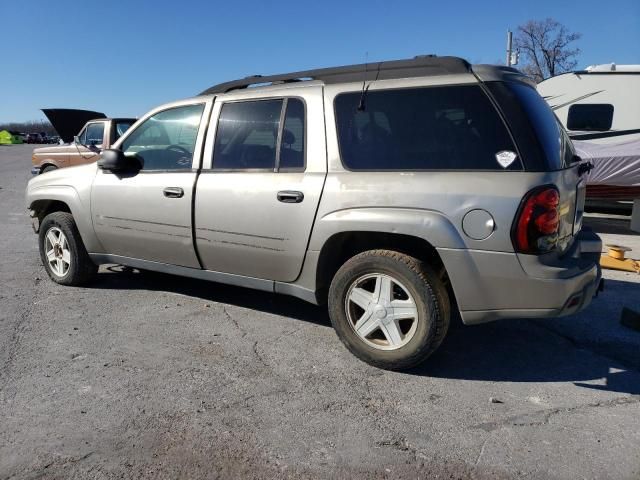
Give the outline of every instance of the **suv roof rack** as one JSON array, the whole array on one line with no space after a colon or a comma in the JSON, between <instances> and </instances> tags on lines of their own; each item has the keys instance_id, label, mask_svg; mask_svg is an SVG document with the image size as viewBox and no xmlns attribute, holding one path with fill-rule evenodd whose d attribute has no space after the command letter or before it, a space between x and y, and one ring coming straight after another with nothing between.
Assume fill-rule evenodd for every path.
<instances>
[{"instance_id":1,"label":"suv roof rack","mask_svg":"<svg viewBox=\"0 0 640 480\"><path fill-rule=\"evenodd\" d=\"M256 75L215 85L202 92L200 95L220 94L239 89L244 89L252 85L287 83L309 80L319 80L327 84L393 79L467 73L471 71L471 65L463 58L448 56L439 57L435 55L421 55L410 59L386 61L310 70L265 76Z\"/></svg>"}]
</instances>

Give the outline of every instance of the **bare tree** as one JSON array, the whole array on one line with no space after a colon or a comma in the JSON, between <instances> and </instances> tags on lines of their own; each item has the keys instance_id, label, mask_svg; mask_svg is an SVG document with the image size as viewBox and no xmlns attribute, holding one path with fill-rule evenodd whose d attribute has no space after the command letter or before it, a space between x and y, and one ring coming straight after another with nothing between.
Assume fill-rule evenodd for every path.
<instances>
[{"instance_id":1,"label":"bare tree","mask_svg":"<svg viewBox=\"0 0 640 480\"><path fill-rule=\"evenodd\" d=\"M563 25L551 18L539 21L531 20L518 27L514 41L514 46L518 50L525 63L521 70L532 77L538 82L560 73L573 70L577 64L576 57L580 54L581 50L571 44L581 38L582 34L571 32Z\"/></svg>"},{"instance_id":2,"label":"bare tree","mask_svg":"<svg viewBox=\"0 0 640 480\"><path fill-rule=\"evenodd\" d=\"M10 122L0 123L0 131L5 130L26 133L37 133L44 132L48 135L56 135L57 133L51 124L45 120L32 120L34 121L18 122Z\"/></svg>"}]
</instances>

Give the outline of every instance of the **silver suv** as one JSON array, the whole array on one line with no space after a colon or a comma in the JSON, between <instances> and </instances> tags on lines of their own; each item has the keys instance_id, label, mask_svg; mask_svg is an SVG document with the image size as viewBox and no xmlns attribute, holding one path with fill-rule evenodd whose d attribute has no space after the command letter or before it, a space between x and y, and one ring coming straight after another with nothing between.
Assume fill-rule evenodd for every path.
<instances>
[{"instance_id":1,"label":"silver suv","mask_svg":"<svg viewBox=\"0 0 640 480\"><path fill-rule=\"evenodd\" d=\"M581 228L585 187L581 177L587 169L576 156L564 131L529 79L512 68L470 64L460 58L427 56L413 59L247 78L214 86L197 97L160 106L140 119L96 163L52 172L29 181L26 201L38 233L42 260L51 279L63 285L80 285L94 278L99 264L114 263L291 295L328 307L333 326L348 349L365 362L387 369L407 369L426 359L443 341L453 312L459 312L465 325L513 317L551 317L574 313L587 306L600 285L600 238Z\"/></svg>"}]
</instances>

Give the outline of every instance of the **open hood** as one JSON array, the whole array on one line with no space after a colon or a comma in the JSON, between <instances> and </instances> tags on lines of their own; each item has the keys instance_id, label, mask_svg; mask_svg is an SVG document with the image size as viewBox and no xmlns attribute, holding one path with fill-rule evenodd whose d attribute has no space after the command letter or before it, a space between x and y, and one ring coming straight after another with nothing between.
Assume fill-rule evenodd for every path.
<instances>
[{"instance_id":1,"label":"open hood","mask_svg":"<svg viewBox=\"0 0 640 480\"><path fill-rule=\"evenodd\" d=\"M100 118L107 118L104 113L92 111L75 109L41 109L49 120L56 131L63 141L69 143L73 141L73 137L78 134L87 121Z\"/></svg>"}]
</instances>

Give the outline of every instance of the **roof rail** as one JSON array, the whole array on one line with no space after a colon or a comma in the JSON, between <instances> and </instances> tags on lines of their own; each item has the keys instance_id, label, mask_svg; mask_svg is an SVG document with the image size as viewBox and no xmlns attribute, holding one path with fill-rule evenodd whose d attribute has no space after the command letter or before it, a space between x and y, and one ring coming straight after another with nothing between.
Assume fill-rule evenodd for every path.
<instances>
[{"instance_id":1,"label":"roof rail","mask_svg":"<svg viewBox=\"0 0 640 480\"><path fill-rule=\"evenodd\" d=\"M205 95L226 93L233 90L244 89L252 85L286 83L308 80L319 80L327 84L380 80L441 75L467 73L471 71L471 66L467 61L461 58L449 56L438 57L434 55L421 55L411 59L377 62L294 72L267 76L256 75L212 86L199 95Z\"/></svg>"}]
</instances>

